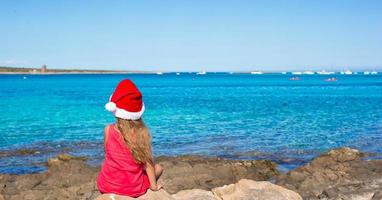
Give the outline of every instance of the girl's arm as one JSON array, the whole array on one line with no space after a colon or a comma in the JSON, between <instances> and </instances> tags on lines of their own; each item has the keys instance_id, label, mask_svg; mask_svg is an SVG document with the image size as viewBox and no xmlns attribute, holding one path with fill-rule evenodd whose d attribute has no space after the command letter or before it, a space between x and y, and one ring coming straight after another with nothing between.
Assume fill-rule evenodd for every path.
<instances>
[{"instance_id":1,"label":"girl's arm","mask_svg":"<svg viewBox=\"0 0 382 200\"><path fill-rule=\"evenodd\" d=\"M147 176L148 174L148 178L150 183L150 189L154 191L160 190L161 186L157 184L157 178L155 173L155 169L153 163L151 162L147 162L145 165Z\"/></svg>"}]
</instances>

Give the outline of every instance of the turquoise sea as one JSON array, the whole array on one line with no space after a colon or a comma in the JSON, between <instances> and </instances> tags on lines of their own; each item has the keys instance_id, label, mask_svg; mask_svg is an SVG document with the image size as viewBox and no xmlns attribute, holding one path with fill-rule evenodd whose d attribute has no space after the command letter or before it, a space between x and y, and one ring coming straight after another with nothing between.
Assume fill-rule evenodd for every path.
<instances>
[{"instance_id":1,"label":"turquoise sea","mask_svg":"<svg viewBox=\"0 0 382 200\"><path fill-rule=\"evenodd\" d=\"M272 74L258 75L244 74L210 73L201 75L182 73L178 76L174 73L160 75L152 74L133 74L53 75L0 75L0 173L22 173L39 172L45 170L44 161L60 152L89 157L89 164L99 165L103 156L102 142L104 125L113 123L114 117L103 108L117 83L124 78L132 79L141 90L145 101L146 111L143 118L151 130L155 155L172 155L193 154L208 156L218 156L231 159L272 159L284 169L289 169L303 164L324 151L335 147L348 146L372 153L372 158L382 158L382 75L301 75L298 81L288 80L293 75ZM323 81L329 77L336 77L338 81L332 82ZM28 148L31 151L20 151Z\"/></svg>"}]
</instances>

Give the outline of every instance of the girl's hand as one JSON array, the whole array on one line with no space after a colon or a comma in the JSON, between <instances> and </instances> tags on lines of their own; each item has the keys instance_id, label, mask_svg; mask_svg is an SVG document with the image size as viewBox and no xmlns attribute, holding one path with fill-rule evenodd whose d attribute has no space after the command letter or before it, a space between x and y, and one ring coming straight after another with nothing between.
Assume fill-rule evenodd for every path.
<instances>
[{"instance_id":1,"label":"girl's hand","mask_svg":"<svg viewBox=\"0 0 382 200\"><path fill-rule=\"evenodd\" d=\"M156 191L160 190L162 187L162 185L158 184L157 184L156 188L154 187L155 188L151 187L150 188L151 190Z\"/></svg>"}]
</instances>

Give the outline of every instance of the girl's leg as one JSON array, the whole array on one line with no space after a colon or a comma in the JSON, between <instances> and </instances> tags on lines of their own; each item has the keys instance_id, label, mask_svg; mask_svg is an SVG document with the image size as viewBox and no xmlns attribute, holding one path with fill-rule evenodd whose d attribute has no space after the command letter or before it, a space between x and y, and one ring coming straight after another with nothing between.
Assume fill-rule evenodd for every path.
<instances>
[{"instance_id":1,"label":"girl's leg","mask_svg":"<svg viewBox=\"0 0 382 200\"><path fill-rule=\"evenodd\" d=\"M158 180L162 174L163 173L163 169L161 165L157 164L154 165L156 179Z\"/></svg>"}]
</instances>

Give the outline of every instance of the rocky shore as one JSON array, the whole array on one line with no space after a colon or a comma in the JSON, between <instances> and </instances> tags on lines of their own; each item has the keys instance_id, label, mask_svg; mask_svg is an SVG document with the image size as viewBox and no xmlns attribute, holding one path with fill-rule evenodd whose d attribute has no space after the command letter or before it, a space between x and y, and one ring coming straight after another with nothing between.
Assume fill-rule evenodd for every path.
<instances>
[{"instance_id":1,"label":"rocky shore","mask_svg":"<svg viewBox=\"0 0 382 200\"><path fill-rule=\"evenodd\" d=\"M316 158L309 163L285 174L278 171L276 163L266 160L247 161L239 160L226 160L218 158L207 158L196 156L166 157L159 157L155 160L164 166L165 171L159 182L164 186L163 190L156 192L150 191L139 199L258 199L359 199L378 200L382 199L382 160L364 160L364 154L355 149L345 148L339 148L328 152ZM109 195L100 195L96 188L95 181L99 168L87 165L84 158L72 157L66 154L61 154L47 162L48 170L42 173L19 175L0 174L0 200L31 199L110 199ZM114 199L131 199L117 196Z\"/></svg>"}]
</instances>

